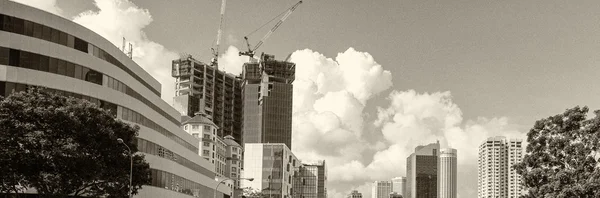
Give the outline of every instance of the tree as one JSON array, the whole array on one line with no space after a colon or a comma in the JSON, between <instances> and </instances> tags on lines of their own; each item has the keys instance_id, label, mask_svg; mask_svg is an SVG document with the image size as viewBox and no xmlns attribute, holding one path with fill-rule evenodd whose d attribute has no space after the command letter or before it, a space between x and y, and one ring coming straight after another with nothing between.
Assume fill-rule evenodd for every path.
<instances>
[{"instance_id":1,"label":"tree","mask_svg":"<svg viewBox=\"0 0 600 198\"><path fill-rule=\"evenodd\" d=\"M553 116L537 121L532 129L528 132L527 137L528 144L523 161L514 166L518 174L522 175L523 183L529 192L524 197L600 197L600 165L598 161L600 144L600 110L595 111L596 116L592 119L586 119L588 107L567 109L563 114Z\"/></svg>"},{"instance_id":2,"label":"tree","mask_svg":"<svg viewBox=\"0 0 600 198\"><path fill-rule=\"evenodd\" d=\"M84 100L58 95L48 90L40 88L32 88L25 92L15 93L5 98L0 98L0 160L0 193L18 193L25 189L34 188L39 194L63 196L72 195L123 197L127 196L129 184L130 162L129 152L126 147L118 142L117 138L122 138L133 153L138 152L136 138L139 126L132 126L117 119L107 110L101 109L96 105ZM141 186L148 184L151 180L149 165L141 154L133 154L133 193L137 193Z\"/></svg>"},{"instance_id":3,"label":"tree","mask_svg":"<svg viewBox=\"0 0 600 198\"><path fill-rule=\"evenodd\" d=\"M266 196L261 192L250 187L245 187L247 188L243 188L243 196L249 198L262 198Z\"/></svg>"}]
</instances>

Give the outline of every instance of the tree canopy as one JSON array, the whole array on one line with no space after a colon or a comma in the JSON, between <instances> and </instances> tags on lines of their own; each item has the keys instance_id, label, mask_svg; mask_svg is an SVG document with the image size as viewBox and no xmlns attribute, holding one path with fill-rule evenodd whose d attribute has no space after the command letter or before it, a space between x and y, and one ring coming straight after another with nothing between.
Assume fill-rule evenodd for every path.
<instances>
[{"instance_id":1,"label":"tree canopy","mask_svg":"<svg viewBox=\"0 0 600 198\"><path fill-rule=\"evenodd\" d=\"M84 100L58 95L42 88L32 88L25 92L15 93L5 98L0 98L0 160L0 193L16 193L33 188L40 194L61 196L74 195L121 197L126 197L129 191L130 158L128 149L116 140L120 137L133 153L133 193L137 193L141 186L149 183L151 179L149 165L141 154L137 154L136 138L139 126L132 126L117 119L107 110L101 109L96 105Z\"/></svg>"},{"instance_id":2,"label":"tree canopy","mask_svg":"<svg viewBox=\"0 0 600 198\"><path fill-rule=\"evenodd\" d=\"M523 161L514 166L518 174L522 175L523 182L528 194L523 197L600 197L600 165L598 161L600 144L600 110L595 111L595 117L587 120L588 107L567 109L564 113L536 121L535 125L527 134L528 143Z\"/></svg>"}]
</instances>

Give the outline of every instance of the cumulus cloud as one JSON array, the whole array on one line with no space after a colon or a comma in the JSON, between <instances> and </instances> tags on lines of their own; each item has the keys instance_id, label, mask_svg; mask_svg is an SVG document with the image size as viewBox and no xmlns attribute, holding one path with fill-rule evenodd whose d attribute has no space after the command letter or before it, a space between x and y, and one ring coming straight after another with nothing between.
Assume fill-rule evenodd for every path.
<instances>
[{"instance_id":1,"label":"cumulus cloud","mask_svg":"<svg viewBox=\"0 0 600 198\"><path fill-rule=\"evenodd\" d=\"M63 12L62 9L59 8L56 3L56 0L10 0L12 1L27 5L46 11L57 15L62 16Z\"/></svg>"},{"instance_id":2,"label":"cumulus cloud","mask_svg":"<svg viewBox=\"0 0 600 198\"><path fill-rule=\"evenodd\" d=\"M178 58L178 54L151 40L147 37L143 29L152 22L152 17L147 9L140 8L128 0L95 0L94 3L98 9L98 11L89 10L82 13L75 17L73 21L86 27L99 34L117 46L121 47L123 36L128 42L133 44L133 60L141 66L162 84L162 99L169 102L174 95L174 80L170 75L170 64L171 60Z\"/></svg>"},{"instance_id":3,"label":"cumulus cloud","mask_svg":"<svg viewBox=\"0 0 600 198\"><path fill-rule=\"evenodd\" d=\"M242 65L247 62L248 62L249 58L246 56L239 56L239 52L241 51L237 48L233 46L229 46L227 50L222 54L219 57L218 64L219 62L219 69L235 75L237 75L241 74L242 70Z\"/></svg>"},{"instance_id":4,"label":"cumulus cloud","mask_svg":"<svg viewBox=\"0 0 600 198\"><path fill-rule=\"evenodd\" d=\"M366 198L371 196L370 184L376 180L389 180L394 177L405 176L406 159L417 146L440 141L442 147L451 147L458 150L459 167L468 167L471 171L460 170L461 196L476 196L470 188L476 185L476 176L472 170L476 169L477 149L480 143L488 137L499 135L520 138L525 134L511 128L506 117L491 118L463 121L462 111L452 100L451 92L419 93L413 90L400 91L395 89L389 94L387 106L377 107L377 117L373 120L365 120L365 111L367 101L391 87L391 74L375 61L371 55L351 48L332 59L310 50L300 50L292 54L291 61L297 63L296 80L294 84L293 125L293 151L302 160L326 159L328 163L329 197L342 197L357 188Z\"/></svg>"}]
</instances>

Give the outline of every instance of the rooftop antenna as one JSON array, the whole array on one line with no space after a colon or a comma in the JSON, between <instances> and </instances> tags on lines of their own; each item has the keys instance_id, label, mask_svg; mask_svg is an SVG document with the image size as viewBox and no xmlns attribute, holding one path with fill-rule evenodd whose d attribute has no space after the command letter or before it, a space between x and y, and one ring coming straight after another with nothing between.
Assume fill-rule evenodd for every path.
<instances>
[{"instance_id":1,"label":"rooftop antenna","mask_svg":"<svg viewBox=\"0 0 600 198\"><path fill-rule=\"evenodd\" d=\"M129 43L129 50L127 54L130 59L132 59L133 51L132 46L134 45L131 43Z\"/></svg>"},{"instance_id":2,"label":"rooftop antenna","mask_svg":"<svg viewBox=\"0 0 600 198\"><path fill-rule=\"evenodd\" d=\"M125 51L126 40L125 37L123 37L122 46L122 48L121 48L124 53Z\"/></svg>"}]
</instances>

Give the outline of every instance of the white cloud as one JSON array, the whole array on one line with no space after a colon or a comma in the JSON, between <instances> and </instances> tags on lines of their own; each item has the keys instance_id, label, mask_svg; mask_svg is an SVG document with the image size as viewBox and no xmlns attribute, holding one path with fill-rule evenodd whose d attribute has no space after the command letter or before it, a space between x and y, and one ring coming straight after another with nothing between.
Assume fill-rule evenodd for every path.
<instances>
[{"instance_id":1,"label":"white cloud","mask_svg":"<svg viewBox=\"0 0 600 198\"><path fill-rule=\"evenodd\" d=\"M56 0L10 0L12 1L27 5L46 11L54 14L60 16L62 16L63 12L62 9L59 8L56 3Z\"/></svg>"},{"instance_id":2,"label":"white cloud","mask_svg":"<svg viewBox=\"0 0 600 198\"><path fill-rule=\"evenodd\" d=\"M218 61L219 65L219 69L235 75L239 75L242 71L242 67L244 63L248 62L249 58L246 56L239 56L239 49L233 46L229 46L225 53L221 54Z\"/></svg>"},{"instance_id":3,"label":"white cloud","mask_svg":"<svg viewBox=\"0 0 600 198\"><path fill-rule=\"evenodd\" d=\"M435 142L439 140L443 147L449 146L457 149L460 167L472 167L477 163L477 147L485 138L498 135L522 138L524 134L511 128L506 117L502 117L489 119L485 118L464 122L460 108L452 102L451 92L419 93L413 90L391 92L388 98L389 104L385 107L378 107L377 117L374 121L365 120L365 105L369 99L391 87L391 74L374 61L371 55L351 49L339 54L335 60L309 50L303 50L293 53L291 61L297 63L296 78L294 85L293 150L300 159L324 159L328 161L328 178L332 197L342 196L357 188L362 188L363 197L371 197L370 185L373 180L387 180L399 176L405 176L406 159L414 150L416 146ZM461 195L473 196L471 188L476 185L476 174L461 172L461 184L470 184L461 186ZM372 123L375 131L366 133L366 123Z\"/></svg>"}]
</instances>

